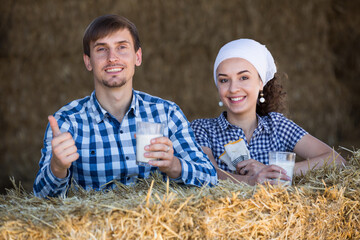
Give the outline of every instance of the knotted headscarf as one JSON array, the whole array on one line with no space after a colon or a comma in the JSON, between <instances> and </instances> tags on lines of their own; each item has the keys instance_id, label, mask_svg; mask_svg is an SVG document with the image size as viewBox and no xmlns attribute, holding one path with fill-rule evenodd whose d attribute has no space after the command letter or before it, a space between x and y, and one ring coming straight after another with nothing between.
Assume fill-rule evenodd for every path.
<instances>
[{"instance_id":1,"label":"knotted headscarf","mask_svg":"<svg viewBox=\"0 0 360 240\"><path fill-rule=\"evenodd\" d=\"M271 54L265 46L261 44L256 41L249 39L239 39L230 42L224 45L220 50L216 58L214 65L214 76L215 84L217 85L216 71L220 63L225 60L231 58L241 58L246 60L252 64L255 68L259 74L264 86L267 82L273 78L277 70L275 65L274 60Z\"/></svg>"}]
</instances>

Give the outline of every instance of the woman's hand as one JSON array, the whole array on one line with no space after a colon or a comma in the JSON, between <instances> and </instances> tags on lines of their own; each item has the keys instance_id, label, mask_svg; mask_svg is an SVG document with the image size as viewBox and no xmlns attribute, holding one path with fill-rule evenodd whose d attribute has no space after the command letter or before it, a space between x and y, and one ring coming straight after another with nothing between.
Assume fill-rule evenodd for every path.
<instances>
[{"instance_id":1,"label":"woman's hand","mask_svg":"<svg viewBox=\"0 0 360 240\"><path fill-rule=\"evenodd\" d=\"M277 179L286 180L284 181L289 181L292 179L286 175L286 171L282 168L278 166L274 165L266 165L253 159L248 159L237 164L236 168L238 173L241 175L243 175L247 176L247 180L248 184L253 185L258 184L256 183L262 184L266 182L270 183L271 184L277 184Z\"/></svg>"},{"instance_id":2,"label":"woman's hand","mask_svg":"<svg viewBox=\"0 0 360 240\"><path fill-rule=\"evenodd\" d=\"M266 182L271 184L274 185L278 184L278 179L286 181L290 181L291 179L290 177L286 175L286 171L282 168L278 166L274 165L263 165L265 166L259 170L261 171L256 172L252 175L249 176L247 181L249 185L262 184L266 183Z\"/></svg>"},{"instance_id":3,"label":"woman's hand","mask_svg":"<svg viewBox=\"0 0 360 240\"><path fill-rule=\"evenodd\" d=\"M247 175L252 176L261 171L266 165L254 159L249 159L238 163L236 167L236 171L241 175Z\"/></svg>"}]
</instances>

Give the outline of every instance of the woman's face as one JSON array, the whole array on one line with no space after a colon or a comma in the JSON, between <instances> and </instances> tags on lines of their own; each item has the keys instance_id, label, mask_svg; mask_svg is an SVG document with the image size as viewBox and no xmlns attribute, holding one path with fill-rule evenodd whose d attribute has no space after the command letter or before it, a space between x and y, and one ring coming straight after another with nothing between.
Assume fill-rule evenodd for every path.
<instances>
[{"instance_id":1,"label":"woman's face","mask_svg":"<svg viewBox=\"0 0 360 240\"><path fill-rule=\"evenodd\" d=\"M259 91L263 89L263 84L255 67L245 59L239 58L231 58L221 62L216 71L218 92L219 92L220 99L224 104L228 111L228 115L236 116L248 114L256 114L256 107Z\"/></svg>"}]
</instances>

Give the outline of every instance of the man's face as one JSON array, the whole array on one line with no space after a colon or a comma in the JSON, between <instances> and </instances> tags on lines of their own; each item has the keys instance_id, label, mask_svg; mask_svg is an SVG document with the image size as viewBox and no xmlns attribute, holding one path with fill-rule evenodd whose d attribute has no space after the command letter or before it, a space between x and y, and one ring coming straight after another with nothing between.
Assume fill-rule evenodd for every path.
<instances>
[{"instance_id":1,"label":"man's face","mask_svg":"<svg viewBox=\"0 0 360 240\"><path fill-rule=\"evenodd\" d=\"M128 29L124 28L95 41L90 42L90 57L84 54L84 62L86 67L89 71L93 71L95 86L110 88L118 88L123 86L128 83L132 85L132 80L135 70L135 66L140 66L142 58L141 47L135 52L133 39Z\"/></svg>"}]
</instances>

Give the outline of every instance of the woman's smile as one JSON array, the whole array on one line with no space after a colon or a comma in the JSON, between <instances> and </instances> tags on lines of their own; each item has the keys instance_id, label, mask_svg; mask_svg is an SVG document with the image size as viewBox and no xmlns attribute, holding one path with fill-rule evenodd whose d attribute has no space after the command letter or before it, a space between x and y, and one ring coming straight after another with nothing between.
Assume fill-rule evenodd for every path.
<instances>
[{"instance_id":1,"label":"woman's smile","mask_svg":"<svg viewBox=\"0 0 360 240\"><path fill-rule=\"evenodd\" d=\"M231 103L239 103L244 101L246 97L247 96L237 96L235 97L229 97Z\"/></svg>"}]
</instances>

